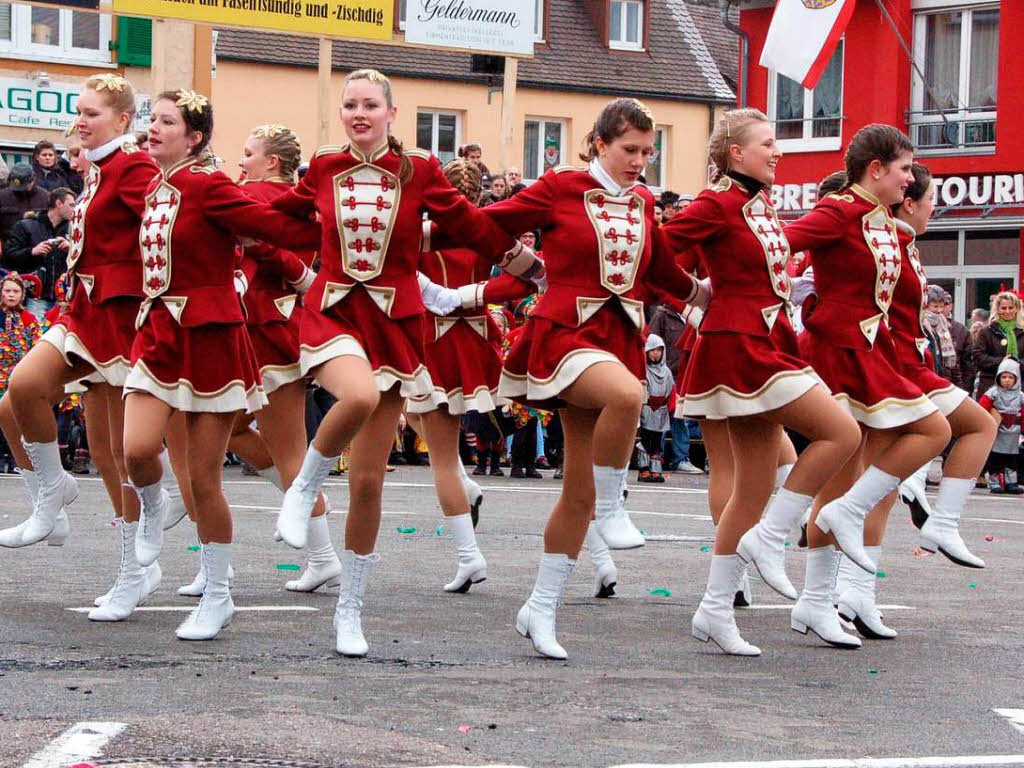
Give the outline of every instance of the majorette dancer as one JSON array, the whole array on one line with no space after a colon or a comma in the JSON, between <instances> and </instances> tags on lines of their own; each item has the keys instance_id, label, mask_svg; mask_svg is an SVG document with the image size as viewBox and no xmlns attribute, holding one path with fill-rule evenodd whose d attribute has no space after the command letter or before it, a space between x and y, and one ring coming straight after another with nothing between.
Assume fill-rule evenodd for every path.
<instances>
[{"instance_id":1,"label":"majorette dancer","mask_svg":"<svg viewBox=\"0 0 1024 768\"><path fill-rule=\"evenodd\" d=\"M905 135L891 126L876 124L863 127L852 139L844 155L849 186L822 199L812 211L784 229L793 251L810 251L817 296L812 309L805 302L803 321L808 335L805 347L811 364L833 392L833 396L860 423L863 432L886 431L892 442L861 474L863 453L860 449L818 495L809 526L805 588L792 613L791 627L803 633L810 629L827 642L838 647L860 647L860 639L842 631L831 597L839 556L834 543L860 567L874 576L877 563L864 548L864 522L866 515L906 477L945 447L950 435L949 425L917 385L900 374L891 362L896 358L888 317L901 270L902 256L890 206L902 203L906 189L912 182L912 145Z\"/></svg>"},{"instance_id":2,"label":"majorette dancer","mask_svg":"<svg viewBox=\"0 0 1024 768\"><path fill-rule=\"evenodd\" d=\"M310 374L338 400L325 417L305 457L301 471L286 493L277 527L285 542L298 549L306 545L309 517L320 488L340 453L352 443L348 473L350 497L339 599L335 617L337 652L347 656L364 656L368 651L361 624L362 604L371 569L380 556L374 552L379 523L384 471L405 397L430 395L434 389L423 361L423 304L417 279L423 213L427 213L443 232L484 255L492 254L509 273L543 276L543 265L513 238L502 232L447 181L436 158L420 151L405 151L389 131L396 114L389 79L374 70L360 70L347 75L342 93L341 117L350 145L319 149L298 187L277 198L271 205L303 216L318 211L322 220L321 271L308 295L301 330L301 364L303 374Z\"/></svg>"},{"instance_id":3,"label":"majorette dancer","mask_svg":"<svg viewBox=\"0 0 1024 768\"><path fill-rule=\"evenodd\" d=\"M594 514L618 508L644 396L643 301L651 285L702 305L707 293L677 265L666 250L653 248L653 196L639 179L654 148L654 120L649 110L639 100L623 98L607 103L586 139L587 171L564 165L550 170L526 190L483 210L512 234L538 228L543 232L549 287L525 325L524 331L506 358L498 394L561 412L565 443L564 483L544 533L544 549L533 593L517 615L516 628L545 657L564 659L568 656L554 634L556 610Z\"/></svg>"},{"instance_id":4,"label":"majorette dancer","mask_svg":"<svg viewBox=\"0 0 1024 768\"><path fill-rule=\"evenodd\" d=\"M717 526L715 548L706 592L693 619L693 636L705 642L712 639L726 654L759 655L761 650L740 638L732 610L747 562L753 562L768 585L793 600L797 595L784 570L784 541L825 481L841 467L857 447L859 436L855 422L837 406L810 366L801 359L789 317L790 279L785 269L790 250L766 188L775 180L775 168L782 155L776 143L773 124L759 110L746 109L727 112L712 132L708 150L719 178L658 231L666 246L679 253L700 244L715 297L703 318L700 332L685 374L683 415L727 422L734 463L734 487ZM769 503L777 472L783 425L803 433L812 443L796 462L783 486Z\"/></svg>"},{"instance_id":5,"label":"majorette dancer","mask_svg":"<svg viewBox=\"0 0 1024 768\"><path fill-rule=\"evenodd\" d=\"M161 171L148 185L145 212L137 236L142 250L144 300L136 316L137 334L132 349L132 368L126 380L125 455L131 481L141 500L141 519L135 542L135 558L145 567L161 550L168 497L160 482L162 468L158 459L169 420L175 411L186 413L188 468L207 580L200 604L179 627L176 635L183 640L210 640L230 621L234 611L228 584L232 535L230 510L221 488L222 460L238 411L254 411L266 404L255 354L246 331L241 303L236 292L236 235L300 249L312 249L319 240L316 223L283 214L250 197L206 159L213 126L212 106L206 97L188 89L160 93L153 103L149 133L150 152Z\"/></svg>"}]
</instances>

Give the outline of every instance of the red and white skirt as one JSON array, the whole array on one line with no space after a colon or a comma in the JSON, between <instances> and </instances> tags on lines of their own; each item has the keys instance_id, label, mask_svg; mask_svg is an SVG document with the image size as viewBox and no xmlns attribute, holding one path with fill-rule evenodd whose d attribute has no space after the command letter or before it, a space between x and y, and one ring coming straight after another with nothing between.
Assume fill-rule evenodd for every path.
<instances>
[{"instance_id":1,"label":"red and white skirt","mask_svg":"<svg viewBox=\"0 0 1024 768\"><path fill-rule=\"evenodd\" d=\"M496 410L503 402L497 392L502 369L502 363L499 345L484 338L479 331L460 318L453 318L457 322L447 323L448 318L437 318L427 314L425 325L430 341L425 341L425 361L433 386L431 394L410 398L406 410L415 413L423 413L446 407L450 414L462 414L472 411L484 413ZM483 326L485 334L490 325L485 322Z\"/></svg>"},{"instance_id":2,"label":"red and white skirt","mask_svg":"<svg viewBox=\"0 0 1024 768\"><path fill-rule=\"evenodd\" d=\"M353 356L367 360L371 367L379 390L387 391L399 383L401 397L429 396L434 388L424 360L423 315L394 319L385 314L365 290L354 290L324 312L306 306L302 317L300 333L300 363L302 376L309 375L314 368L336 357Z\"/></svg>"},{"instance_id":3,"label":"red and white skirt","mask_svg":"<svg viewBox=\"0 0 1024 768\"><path fill-rule=\"evenodd\" d=\"M136 335L135 324L141 300L131 296L111 298L99 305L91 303L86 292L79 286L67 310L59 316L56 322L41 338L60 352L69 367L82 359L96 370L98 377L90 376L87 381L101 380L114 387L123 387L131 369L131 350Z\"/></svg>"},{"instance_id":4,"label":"red and white skirt","mask_svg":"<svg viewBox=\"0 0 1024 768\"><path fill-rule=\"evenodd\" d=\"M894 338L899 372L906 378L915 383L945 417L957 409L968 396L967 392L935 372L931 351L925 350L923 361L916 344L900 338Z\"/></svg>"},{"instance_id":5,"label":"red and white skirt","mask_svg":"<svg viewBox=\"0 0 1024 768\"><path fill-rule=\"evenodd\" d=\"M608 302L590 318L577 327L563 326L543 317L533 316L528 319L522 334L509 350L501 375L498 391L499 396L547 410L563 407L565 402L558 396L567 388L589 367L599 362L611 362L623 365L646 386L646 368L642 336L633 323L619 307L618 302Z\"/></svg>"},{"instance_id":6,"label":"red and white skirt","mask_svg":"<svg viewBox=\"0 0 1024 768\"><path fill-rule=\"evenodd\" d=\"M152 306L132 348L132 368L125 384L125 391L148 392L178 411L222 413L240 411L255 412L268 403L261 382L255 353L244 324L214 323L185 328L175 320L162 301L157 300Z\"/></svg>"},{"instance_id":7,"label":"red and white skirt","mask_svg":"<svg viewBox=\"0 0 1024 768\"><path fill-rule=\"evenodd\" d=\"M815 386L825 386L812 367L800 357L795 333L787 323L776 321L769 336L717 331L701 333L689 361L682 389L684 396L682 415L686 417L713 420L756 415L780 408L799 398Z\"/></svg>"},{"instance_id":8,"label":"red and white skirt","mask_svg":"<svg viewBox=\"0 0 1024 768\"><path fill-rule=\"evenodd\" d=\"M875 429L890 429L914 422L935 412L937 408L914 382L901 375L890 361L896 359L890 336L880 333L871 349L865 350L835 346L816 334L809 333L806 345L809 361L817 373L831 390L836 401L847 409L856 420L867 427Z\"/></svg>"},{"instance_id":9,"label":"red and white skirt","mask_svg":"<svg viewBox=\"0 0 1024 768\"><path fill-rule=\"evenodd\" d=\"M303 378L300 363L300 325L303 312L302 307L296 306L287 321L245 325L255 353L264 392L268 395L283 386Z\"/></svg>"}]
</instances>

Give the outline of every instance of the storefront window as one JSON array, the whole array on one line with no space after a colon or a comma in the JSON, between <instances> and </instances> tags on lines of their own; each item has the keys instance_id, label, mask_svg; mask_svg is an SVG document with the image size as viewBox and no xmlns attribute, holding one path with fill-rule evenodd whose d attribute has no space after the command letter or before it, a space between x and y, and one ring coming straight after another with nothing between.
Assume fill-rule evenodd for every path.
<instances>
[{"instance_id":1,"label":"storefront window","mask_svg":"<svg viewBox=\"0 0 1024 768\"><path fill-rule=\"evenodd\" d=\"M417 114L417 147L432 152L442 163L446 163L455 158L458 146L461 140L461 114L456 112L450 112L427 110L419 110Z\"/></svg>"},{"instance_id":2,"label":"storefront window","mask_svg":"<svg viewBox=\"0 0 1024 768\"><path fill-rule=\"evenodd\" d=\"M1004 289L1015 289L1015 276L1008 272L1004 276L973 278L968 278L966 282L966 301L967 305L965 314L968 318L970 314L976 308L990 309L991 304L991 297Z\"/></svg>"},{"instance_id":3,"label":"storefront window","mask_svg":"<svg viewBox=\"0 0 1024 768\"><path fill-rule=\"evenodd\" d=\"M1020 238L1016 231L979 231L966 233L964 265L973 265L1014 264L1018 263L1020 255Z\"/></svg>"},{"instance_id":4,"label":"storefront window","mask_svg":"<svg viewBox=\"0 0 1024 768\"><path fill-rule=\"evenodd\" d=\"M959 232L939 232L927 234L919 238L917 243L922 262L925 267L934 266L958 266L959 242Z\"/></svg>"},{"instance_id":5,"label":"storefront window","mask_svg":"<svg viewBox=\"0 0 1024 768\"><path fill-rule=\"evenodd\" d=\"M524 155L523 170L524 180L536 180L546 171L565 162L564 148L565 144L565 123L559 120L532 118L526 120L524 128Z\"/></svg>"},{"instance_id":6,"label":"storefront window","mask_svg":"<svg viewBox=\"0 0 1024 768\"><path fill-rule=\"evenodd\" d=\"M775 72L770 74L773 96L770 100L770 115L776 124L776 136L781 141L791 140L790 144L783 144L783 149L826 150L839 148L841 129L843 86L843 60L844 44L841 40L814 89L806 89L799 83Z\"/></svg>"}]
</instances>

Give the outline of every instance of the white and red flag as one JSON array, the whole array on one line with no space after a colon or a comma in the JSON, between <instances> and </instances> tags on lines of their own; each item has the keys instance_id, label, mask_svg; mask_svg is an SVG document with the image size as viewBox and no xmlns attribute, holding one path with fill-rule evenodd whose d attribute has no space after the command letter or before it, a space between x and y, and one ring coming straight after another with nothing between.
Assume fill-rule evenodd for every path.
<instances>
[{"instance_id":1,"label":"white and red flag","mask_svg":"<svg viewBox=\"0 0 1024 768\"><path fill-rule=\"evenodd\" d=\"M779 0L776 6L759 63L802 84L807 89L813 88L827 65L854 11L855 0Z\"/></svg>"}]
</instances>

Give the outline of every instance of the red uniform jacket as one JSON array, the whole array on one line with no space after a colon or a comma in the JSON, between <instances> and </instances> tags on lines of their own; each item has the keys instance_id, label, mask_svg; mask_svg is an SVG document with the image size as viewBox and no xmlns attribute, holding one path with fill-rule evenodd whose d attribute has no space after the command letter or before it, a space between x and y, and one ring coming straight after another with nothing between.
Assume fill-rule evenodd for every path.
<instances>
[{"instance_id":1,"label":"red uniform jacket","mask_svg":"<svg viewBox=\"0 0 1024 768\"><path fill-rule=\"evenodd\" d=\"M898 239L902 258L901 273L894 292L889 314L890 327L897 346L904 349L915 348L922 362L926 361L925 353L928 348L928 343L923 326L924 313L927 307L927 281L916 245L916 235L908 225L896 220Z\"/></svg>"},{"instance_id":2,"label":"red uniform jacket","mask_svg":"<svg viewBox=\"0 0 1024 768\"><path fill-rule=\"evenodd\" d=\"M71 243L67 259L68 270L81 284L91 303L98 304L115 297L142 297L141 262L138 235L139 227L145 205L144 198L150 182L160 172L155 162L132 142L126 140L123 146L90 166L82 195L70 220L68 237Z\"/></svg>"},{"instance_id":3,"label":"red uniform jacket","mask_svg":"<svg viewBox=\"0 0 1024 768\"><path fill-rule=\"evenodd\" d=\"M701 325L701 332L727 331L767 336L781 317L788 323L788 303L791 287L786 265L789 258L789 246L769 196L763 189L755 193L728 176L723 176L719 181L699 194L696 199L663 225L659 232L667 247L676 252L684 251L701 242L702 259L711 280L713 297Z\"/></svg>"},{"instance_id":4,"label":"red uniform jacket","mask_svg":"<svg viewBox=\"0 0 1024 768\"><path fill-rule=\"evenodd\" d=\"M242 309L234 289L235 249L236 235L260 239L282 246L311 249L319 242L319 229L313 222L303 221L274 210L250 197L222 172L197 164L194 158L189 158L160 174L150 183L142 225L137 235L142 249L144 301L137 322L140 328L154 300L161 299L175 319L183 326L190 327L213 323L239 323L243 321Z\"/></svg>"},{"instance_id":5,"label":"red uniform jacket","mask_svg":"<svg viewBox=\"0 0 1024 768\"><path fill-rule=\"evenodd\" d=\"M243 298L247 325L260 325L265 323L286 322L290 317L299 298L294 284L303 278L315 255L315 251L306 251L301 254L262 243L241 248L241 268L245 275L248 285ZM240 185L243 191L255 199L268 203L292 188L293 184L283 179L266 179L262 180L247 180Z\"/></svg>"},{"instance_id":6,"label":"red uniform jacket","mask_svg":"<svg viewBox=\"0 0 1024 768\"><path fill-rule=\"evenodd\" d=\"M464 295L463 308L443 317L434 316L434 332L427 341L438 339L458 321L465 321L486 340L501 342L501 333L486 308L486 304L520 300L536 290L533 284L504 273L494 278L489 277L492 264L472 250L464 248L455 248L442 251L433 251L423 254L420 263L420 271L433 282L449 288L461 288Z\"/></svg>"},{"instance_id":7,"label":"red uniform jacket","mask_svg":"<svg viewBox=\"0 0 1024 768\"><path fill-rule=\"evenodd\" d=\"M880 334L890 338L888 315L901 270L901 258L895 223L888 207L858 184L823 198L813 210L783 229L793 251L812 250L817 299L813 313L804 321L807 330L837 346L858 349L871 349Z\"/></svg>"},{"instance_id":8,"label":"red uniform jacket","mask_svg":"<svg viewBox=\"0 0 1024 768\"><path fill-rule=\"evenodd\" d=\"M580 326L610 300L616 300L639 330L644 326L643 304L653 286L688 302L696 294L696 284L676 263L671 253L656 246L653 233L657 231L653 218L654 198L644 185L635 185L617 196L608 191L588 172L569 166L561 166L548 171L536 182L511 198L482 209L508 232L520 233L534 229L542 229L548 287L533 313L567 327Z\"/></svg>"},{"instance_id":9,"label":"red uniform jacket","mask_svg":"<svg viewBox=\"0 0 1024 768\"><path fill-rule=\"evenodd\" d=\"M515 245L516 239L505 234L448 182L437 159L428 153L410 149L405 152L413 167L413 177L403 185L399 178L401 159L385 145L368 157L352 146L322 148L316 153L305 176L295 188L277 198L271 205L294 215L307 216L316 210L320 215L322 230L320 250L321 266L316 280L306 297L306 306L327 310L360 284L387 316L398 319L424 312L417 277L424 212L456 241L498 261L503 253Z\"/></svg>"}]
</instances>

